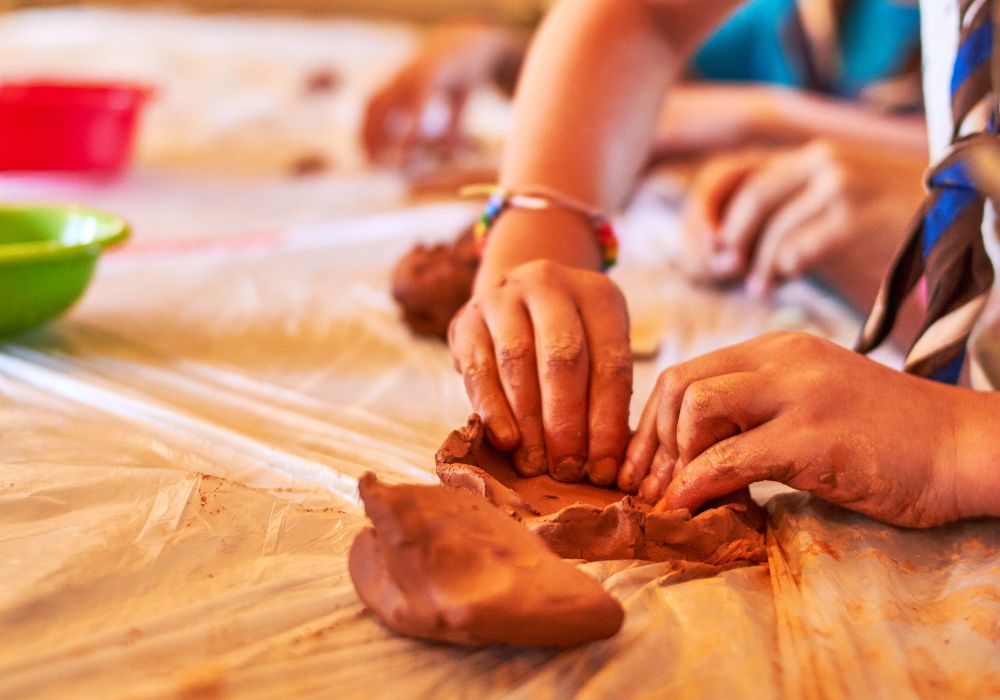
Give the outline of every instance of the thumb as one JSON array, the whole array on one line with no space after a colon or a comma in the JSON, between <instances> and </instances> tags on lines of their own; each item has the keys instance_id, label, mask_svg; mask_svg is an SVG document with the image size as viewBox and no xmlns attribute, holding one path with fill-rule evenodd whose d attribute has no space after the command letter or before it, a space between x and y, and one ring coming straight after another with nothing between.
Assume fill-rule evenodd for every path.
<instances>
[{"instance_id":1,"label":"thumb","mask_svg":"<svg viewBox=\"0 0 1000 700\"><path fill-rule=\"evenodd\" d=\"M788 430L779 419L714 444L684 466L678 466L662 499L657 503L656 510L687 509L693 513L706 502L738 490L758 481L771 480L787 483L796 475L794 456L783 447L787 441Z\"/></svg>"}]
</instances>

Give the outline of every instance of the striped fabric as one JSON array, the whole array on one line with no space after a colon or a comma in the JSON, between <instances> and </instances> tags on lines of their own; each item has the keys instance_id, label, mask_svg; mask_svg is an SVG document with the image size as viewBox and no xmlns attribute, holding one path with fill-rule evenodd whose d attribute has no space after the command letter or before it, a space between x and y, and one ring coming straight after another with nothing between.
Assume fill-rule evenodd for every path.
<instances>
[{"instance_id":1,"label":"striped fabric","mask_svg":"<svg viewBox=\"0 0 1000 700\"><path fill-rule=\"evenodd\" d=\"M908 241L900 249L881 288L859 338L858 351L869 352L889 335L903 302L922 277L927 280L928 306L925 320L904 364L906 371L943 382L956 383L964 363L966 340L988 297L994 274L982 240L984 197L976 185L970 165L983 154L996 152L997 101L993 85L1000 86L1000 51L992 52L1000 5L988 0L960 0L960 40L950 85L954 126L951 147L929 172L927 182L929 193Z\"/></svg>"}]
</instances>

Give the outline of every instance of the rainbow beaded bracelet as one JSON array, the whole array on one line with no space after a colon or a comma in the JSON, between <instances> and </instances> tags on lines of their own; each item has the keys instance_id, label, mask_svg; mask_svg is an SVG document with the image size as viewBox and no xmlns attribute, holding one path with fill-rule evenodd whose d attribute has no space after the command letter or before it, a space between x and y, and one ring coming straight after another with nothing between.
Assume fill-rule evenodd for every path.
<instances>
[{"instance_id":1,"label":"rainbow beaded bracelet","mask_svg":"<svg viewBox=\"0 0 1000 700\"><path fill-rule=\"evenodd\" d=\"M474 228L473 234L481 257L490 229L505 209L514 208L530 210L542 210L552 208L559 208L574 212L584 217L590 222L595 234L601 257L601 270L606 271L616 263L618 258L618 239L608 218L602 213L573 198L548 188L538 187L519 192L514 192L493 184L481 184L464 187L459 191L462 197L487 197L487 202L483 213Z\"/></svg>"}]
</instances>

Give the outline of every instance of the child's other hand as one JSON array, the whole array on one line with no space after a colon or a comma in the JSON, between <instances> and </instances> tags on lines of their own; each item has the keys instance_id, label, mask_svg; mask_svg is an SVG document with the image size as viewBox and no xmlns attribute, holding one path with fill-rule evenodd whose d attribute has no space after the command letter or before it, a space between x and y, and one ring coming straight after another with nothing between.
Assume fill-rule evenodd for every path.
<instances>
[{"instance_id":1,"label":"child's other hand","mask_svg":"<svg viewBox=\"0 0 1000 700\"><path fill-rule=\"evenodd\" d=\"M749 292L764 296L778 280L796 277L821 267L836 265L839 257L848 265L848 256L839 255L852 246L870 246L872 239L902 236L922 197L921 178L925 163L919 153L865 148L840 140L817 139L804 146L774 150L755 149L716 157L702 168L695 180L684 219L684 265L693 276L718 280L746 279Z\"/></svg>"},{"instance_id":2,"label":"child's other hand","mask_svg":"<svg viewBox=\"0 0 1000 700\"><path fill-rule=\"evenodd\" d=\"M577 481L587 477L596 484L609 485L615 480L629 436L628 409L633 377L626 305L620 290L604 274L543 259L521 264L481 285L452 322L449 339L458 370L462 373L473 407L483 418L488 439L499 449L514 450L515 467L525 476L546 473L564 481Z\"/></svg>"},{"instance_id":3,"label":"child's other hand","mask_svg":"<svg viewBox=\"0 0 1000 700\"><path fill-rule=\"evenodd\" d=\"M776 480L885 522L908 527L929 527L961 516L958 465L969 463L958 454L962 432L971 421L957 419L960 403L981 400L982 393L958 389L897 372L817 337L801 334L772 334L723 349L665 370L661 375L632 438L618 482L620 487L652 503L662 497L657 507L695 509L707 501L757 481Z\"/></svg>"},{"instance_id":4,"label":"child's other hand","mask_svg":"<svg viewBox=\"0 0 1000 700\"><path fill-rule=\"evenodd\" d=\"M461 124L466 102L471 93L497 79L505 65L519 62L522 49L518 36L505 29L475 24L449 26L430 37L418 51L415 57L369 99L363 120L362 141L370 160L408 162L418 148L432 141L441 146L446 156L455 149L462 140ZM422 132L422 121L426 111L434 101L440 101L447 111L444 130L431 138Z\"/></svg>"}]
</instances>

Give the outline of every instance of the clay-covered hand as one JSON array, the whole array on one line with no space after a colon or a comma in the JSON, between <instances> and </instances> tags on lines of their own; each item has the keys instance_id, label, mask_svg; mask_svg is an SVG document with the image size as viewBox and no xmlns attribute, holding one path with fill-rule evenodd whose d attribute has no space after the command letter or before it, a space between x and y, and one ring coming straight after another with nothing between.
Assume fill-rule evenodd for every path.
<instances>
[{"instance_id":1,"label":"clay-covered hand","mask_svg":"<svg viewBox=\"0 0 1000 700\"><path fill-rule=\"evenodd\" d=\"M925 158L918 152L869 148L843 140L817 139L803 146L778 150L752 149L720 156L708 162L696 176L684 215L684 266L693 276L715 280L746 279L748 291L756 295L765 295L776 282L814 271L819 267L853 264L845 253L850 246L867 246L872 239L903 235L921 200Z\"/></svg>"},{"instance_id":2,"label":"clay-covered hand","mask_svg":"<svg viewBox=\"0 0 1000 700\"><path fill-rule=\"evenodd\" d=\"M475 411L482 416L490 442L500 450L514 450L514 466L525 476L548 473L562 481L589 480L606 486L614 482L629 437L628 410L632 379L627 310L622 293L604 274L545 260L527 262L478 285L473 297L452 321L449 343Z\"/></svg>"},{"instance_id":3,"label":"clay-covered hand","mask_svg":"<svg viewBox=\"0 0 1000 700\"><path fill-rule=\"evenodd\" d=\"M776 480L885 522L908 527L928 527L966 515L961 504L965 464L960 448L988 438L968 438L968 402L982 401L982 393L959 389L898 372L822 339L804 334L770 334L699 357L662 372L632 439L618 482L620 487L650 502L660 499L657 508L696 508L706 501L761 480Z\"/></svg>"},{"instance_id":4,"label":"clay-covered hand","mask_svg":"<svg viewBox=\"0 0 1000 700\"><path fill-rule=\"evenodd\" d=\"M492 82L501 81L507 66L519 64L523 51L523 39L506 29L475 24L465 24L445 27L429 37L409 62L369 100L362 124L362 140L369 158L374 161L408 161L419 147L434 142L447 154L462 141L461 124L467 98L473 91ZM422 118L431 104L439 101L446 110L446 118L442 132L431 137L422 132Z\"/></svg>"}]
</instances>

